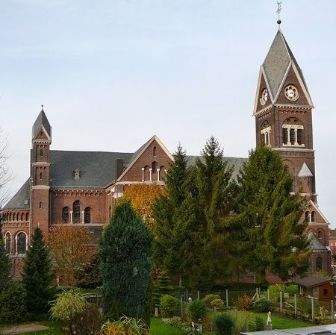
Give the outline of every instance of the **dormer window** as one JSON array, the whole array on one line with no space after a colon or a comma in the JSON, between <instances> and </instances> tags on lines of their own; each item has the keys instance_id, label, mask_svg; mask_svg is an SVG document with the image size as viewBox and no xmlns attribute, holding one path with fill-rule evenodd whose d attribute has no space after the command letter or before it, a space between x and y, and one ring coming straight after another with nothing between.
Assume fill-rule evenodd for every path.
<instances>
[{"instance_id":1,"label":"dormer window","mask_svg":"<svg viewBox=\"0 0 336 335\"><path fill-rule=\"evenodd\" d=\"M79 180L80 178L80 170L79 169L75 169L73 172L73 175L75 180Z\"/></svg>"}]
</instances>

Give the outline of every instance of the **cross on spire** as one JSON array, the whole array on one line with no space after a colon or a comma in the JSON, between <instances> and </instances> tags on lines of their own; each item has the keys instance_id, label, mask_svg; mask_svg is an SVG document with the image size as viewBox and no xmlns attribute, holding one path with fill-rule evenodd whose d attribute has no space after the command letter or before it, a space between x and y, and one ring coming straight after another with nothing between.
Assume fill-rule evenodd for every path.
<instances>
[{"instance_id":1,"label":"cross on spire","mask_svg":"<svg viewBox=\"0 0 336 335\"><path fill-rule=\"evenodd\" d=\"M276 10L278 17L277 23L279 26L280 29L280 25L282 21L281 20L280 16L282 9L282 1L280 0L280 1L278 0L277 3L277 10Z\"/></svg>"},{"instance_id":2,"label":"cross on spire","mask_svg":"<svg viewBox=\"0 0 336 335\"><path fill-rule=\"evenodd\" d=\"M42 103L41 107L41 111L44 111L44 105Z\"/></svg>"}]
</instances>

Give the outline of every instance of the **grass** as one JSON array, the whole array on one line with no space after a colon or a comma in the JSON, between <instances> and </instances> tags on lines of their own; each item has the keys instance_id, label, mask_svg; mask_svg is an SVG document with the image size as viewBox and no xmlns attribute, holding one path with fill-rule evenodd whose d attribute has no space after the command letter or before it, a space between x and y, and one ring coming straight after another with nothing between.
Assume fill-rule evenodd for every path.
<instances>
[{"instance_id":1,"label":"grass","mask_svg":"<svg viewBox=\"0 0 336 335\"><path fill-rule=\"evenodd\" d=\"M151 321L150 331L150 335L182 335L183 333L182 331L176 328L164 323L161 319L156 318L152 318Z\"/></svg>"}]
</instances>

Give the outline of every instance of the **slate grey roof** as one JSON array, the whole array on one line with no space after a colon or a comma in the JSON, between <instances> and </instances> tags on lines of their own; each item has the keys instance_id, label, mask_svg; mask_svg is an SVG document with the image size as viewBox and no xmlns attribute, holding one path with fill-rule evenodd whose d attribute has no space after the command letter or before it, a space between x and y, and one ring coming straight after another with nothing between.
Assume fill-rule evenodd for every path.
<instances>
[{"instance_id":1,"label":"slate grey roof","mask_svg":"<svg viewBox=\"0 0 336 335\"><path fill-rule=\"evenodd\" d=\"M236 180L238 173L239 175L240 170L245 162L249 159L246 158L232 157L224 157L224 161L228 162L229 167L233 167L233 178L235 178ZM202 157L200 156L187 156L188 161L188 165L191 166L195 164L197 159Z\"/></svg>"},{"instance_id":2,"label":"slate grey roof","mask_svg":"<svg viewBox=\"0 0 336 335\"><path fill-rule=\"evenodd\" d=\"M267 55L262 65L266 78L265 78L268 83L271 95L273 102L278 92L281 87L282 82L284 78L289 65L292 61L294 63L304 84L305 88L308 93L308 89L304 79L303 74L288 44L284 36L280 30L278 30Z\"/></svg>"},{"instance_id":3,"label":"slate grey roof","mask_svg":"<svg viewBox=\"0 0 336 335\"><path fill-rule=\"evenodd\" d=\"M51 127L49 122L43 110L39 113L39 114L33 125L32 132L32 138L35 138L36 134L37 135L43 125L44 128L47 132L50 137L51 137Z\"/></svg>"},{"instance_id":4,"label":"slate grey roof","mask_svg":"<svg viewBox=\"0 0 336 335\"><path fill-rule=\"evenodd\" d=\"M19 190L12 198L3 208L4 209L29 209L30 207L30 180L28 179Z\"/></svg>"},{"instance_id":5,"label":"slate grey roof","mask_svg":"<svg viewBox=\"0 0 336 335\"><path fill-rule=\"evenodd\" d=\"M116 178L116 159L123 159L126 165L129 163L133 153L105 152L72 151L59 151L51 150L51 164L50 169L51 187L69 187L74 188L78 187L83 188L104 188L111 184ZM80 169L80 178L76 181L73 174L76 169Z\"/></svg>"}]
</instances>

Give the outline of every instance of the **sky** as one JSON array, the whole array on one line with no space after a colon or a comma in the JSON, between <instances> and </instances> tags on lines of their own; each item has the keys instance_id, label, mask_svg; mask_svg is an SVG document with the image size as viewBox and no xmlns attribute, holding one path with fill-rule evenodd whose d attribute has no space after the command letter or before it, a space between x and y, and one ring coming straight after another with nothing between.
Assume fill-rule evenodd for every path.
<instances>
[{"instance_id":1,"label":"sky","mask_svg":"<svg viewBox=\"0 0 336 335\"><path fill-rule=\"evenodd\" d=\"M207 139L213 134L223 147L225 156L246 157L255 144L255 126L252 114L259 70L278 28L275 0L99 0L0 0L0 128L7 143L8 167L12 177L7 190L13 195L29 176L29 150L31 146L31 127L43 104L53 130L52 149L66 150L120 151L133 152L155 133L172 153L180 142L190 156L199 154ZM336 124L335 92L336 62L336 0L283 0L281 28L303 72L315 106L313 121L316 168L316 184L320 208L332 224L336 228L336 208L333 197L336 186L335 162Z\"/></svg>"}]
</instances>

